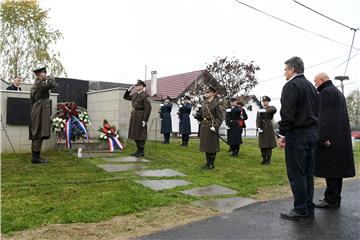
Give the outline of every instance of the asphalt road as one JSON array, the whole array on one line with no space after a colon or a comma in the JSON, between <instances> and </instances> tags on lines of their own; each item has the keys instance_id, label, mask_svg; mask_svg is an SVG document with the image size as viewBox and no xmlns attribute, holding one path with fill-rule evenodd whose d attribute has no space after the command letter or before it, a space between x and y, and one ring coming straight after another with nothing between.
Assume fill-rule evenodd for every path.
<instances>
[{"instance_id":1,"label":"asphalt road","mask_svg":"<svg viewBox=\"0 0 360 240\"><path fill-rule=\"evenodd\" d=\"M259 202L236 210L232 213L210 218L202 221L189 224L179 227L145 236L141 239L162 239L166 240L175 239L289 239L293 240L302 239L308 239L337 240L341 239L348 240L352 239L356 240L360 240L360 178L343 182L342 203L340 209L315 209L315 217L313 220L291 221L279 218L280 212L287 212L292 206L293 202L293 198L288 198L264 202ZM323 189L315 191L314 202L323 198Z\"/></svg>"}]
</instances>

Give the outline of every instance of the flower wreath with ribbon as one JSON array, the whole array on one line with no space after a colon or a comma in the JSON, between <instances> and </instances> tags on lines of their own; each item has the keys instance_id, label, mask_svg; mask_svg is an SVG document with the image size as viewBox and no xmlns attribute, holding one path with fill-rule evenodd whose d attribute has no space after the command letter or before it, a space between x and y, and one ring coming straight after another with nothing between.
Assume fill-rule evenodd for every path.
<instances>
[{"instance_id":1,"label":"flower wreath with ribbon","mask_svg":"<svg viewBox=\"0 0 360 240\"><path fill-rule=\"evenodd\" d=\"M58 103L55 114L52 116L51 121L52 130L57 134L60 139L65 137L66 143L67 148L71 148L71 142L76 140L80 138L84 138L88 139L87 127L92 124L89 116L85 108L80 107L74 102L66 102L62 103Z\"/></svg>"},{"instance_id":2,"label":"flower wreath with ribbon","mask_svg":"<svg viewBox=\"0 0 360 240\"><path fill-rule=\"evenodd\" d=\"M100 127L98 130L100 133L99 139L108 143L109 149L110 152L114 152L115 148L116 145L121 152L124 148L120 141L120 137L119 130L115 130L117 129L113 126L110 126L110 125L106 119L103 122L103 127Z\"/></svg>"}]
</instances>

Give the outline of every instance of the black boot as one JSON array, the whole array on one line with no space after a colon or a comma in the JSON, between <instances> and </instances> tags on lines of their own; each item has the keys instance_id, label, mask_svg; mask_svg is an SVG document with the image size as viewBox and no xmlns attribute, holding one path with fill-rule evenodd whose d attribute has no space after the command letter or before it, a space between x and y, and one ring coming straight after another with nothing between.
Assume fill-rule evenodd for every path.
<instances>
[{"instance_id":1,"label":"black boot","mask_svg":"<svg viewBox=\"0 0 360 240\"><path fill-rule=\"evenodd\" d=\"M206 163L203 167L203 169L209 169L210 167L210 156L209 158L208 154L206 154Z\"/></svg>"},{"instance_id":2,"label":"black boot","mask_svg":"<svg viewBox=\"0 0 360 240\"><path fill-rule=\"evenodd\" d=\"M40 159L40 152L37 152L33 151L32 154L32 158L31 162L36 164L47 163L48 161L44 159Z\"/></svg>"},{"instance_id":3,"label":"black boot","mask_svg":"<svg viewBox=\"0 0 360 240\"><path fill-rule=\"evenodd\" d=\"M238 155L239 151L237 150L235 150L234 153L233 157L238 157Z\"/></svg>"},{"instance_id":4,"label":"black boot","mask_svg":"<svg viewBox=\"0 0 360 240\"><path fill-rule=\"evenodd\" d=\"M139 149L137 149L133 154L132 152L131 156L135 156L139 154Z\"/></svg>"},{"instance_id":5,"label":"black boot","mask_svg":"<svg viewBox=\"0 0 360 240\"><path fill-rule=\"evenodd\" d=\"M138 153L133 156L137 157L143 157L144 155L144 149L139 149Z\"/></svg>"},{"instance_id":6,"label":"black boot","mask_svg":"<svg viewBox=\"0 0 360 240\"><path fill-rule=\"evenodd\" d=\"M215 167L214 163L215 161L215 157L217 156L211 156L210 158L210 162L209 169L214 169Z\"/></svg>"},{"instance_id":7,"label":"black boot","mask_svg":"<svg viewBox=\"0 0 360 240\"><path fill-rule=\"evenodd\" d=\"M261 163L263 165L265 165L267 161L266 156L267 155L263 155L262 157L263 159Z\"/></svg>"},{"instance_id":8,"label":"black boot","mask_svg":"<svg viewBox=\"0 0 360 240\"><path fill-rule=\"evenodd\" d=\"M269 165L270 165L270 161L271 157L272 156L268 155L266 157L266 164Z\"/></svg>"},{"instance_id":9,"label":"black boot","mask_svg":"<svg viewBox=\"0 0 360 240\"><path fill-rule=\"evenodd\" d=\"M183 146L188 147L188 141L185 141L185 145Z\"/></svg>"}]
</instances>

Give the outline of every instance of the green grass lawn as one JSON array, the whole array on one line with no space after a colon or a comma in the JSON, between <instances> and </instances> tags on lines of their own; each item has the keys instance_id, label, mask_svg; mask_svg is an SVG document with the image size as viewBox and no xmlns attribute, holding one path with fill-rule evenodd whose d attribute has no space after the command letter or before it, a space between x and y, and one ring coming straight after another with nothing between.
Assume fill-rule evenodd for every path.
<instances>
[{"instance_id":1,"label":"green grass lawn","mask_svg":"<svg viewBox=\"0 0 360 240\"><path fill-rule=\"evenodd\" d=\"M169 205L174 203L187 204L195 200L215 198L217 197L191 197L178 192L185 189L216 184L238 190L237 196L248 197L256 193L258 188L282 186L287 184L283 150L277 148L273 151L272 164L268 166L260 166L260 155L256 139L245 139L240 151L239 158L230 157L225 144L220 145L222 150L217 156L215 169L208 171L201 168L204 163L204 154L198 151L199 140L191 140L188 148L179 147L180 140L171 139L171 145L164 145L153 142L147 142L145 153L146 159L153 160L149 163L142 163L150 169L157 169L170 168L182 172L188 176L180 178L191 182L191 185L156 192L133 181L142 178L130 172L114 173L108 173L99 168L94 164L108 163L99 158L87 159L79 159L67 151L59 152L48 152L43 154L49 159L49 164L37 165L30 163L30 154L2 154L1 198L2 222L1 220L2 233L9 233L20 230L38 227L45 224L84 222L96 222L116 216L139 212L153 207ZM122 153L117 153L116 156L125 156L134 151L134 145L132 141L128 141L127 149ZM359 152L357 149L356 153L357 163L359 160Z\"/></svg>"}]
</instances>

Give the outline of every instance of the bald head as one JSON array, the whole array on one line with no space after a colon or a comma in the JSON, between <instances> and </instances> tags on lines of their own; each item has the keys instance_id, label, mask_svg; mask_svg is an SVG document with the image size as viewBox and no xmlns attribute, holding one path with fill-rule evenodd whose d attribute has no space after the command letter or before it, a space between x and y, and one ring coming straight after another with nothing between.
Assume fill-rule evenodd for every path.
<instances>
[{"instance_id":1,"label":"bald head","mask_svg":"<svg viewBox=\"0 0 360 240\"><path fill-rule=\"evenodd\" d=\"M318 88L319 86L325 82L330 80L329 76L325 73L320 73L316 75L314 79L315 86Z\"/></svg>"}]
</instances>

